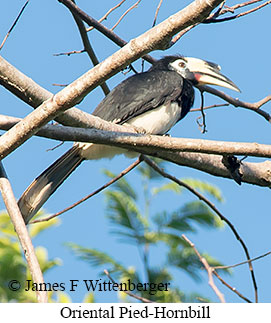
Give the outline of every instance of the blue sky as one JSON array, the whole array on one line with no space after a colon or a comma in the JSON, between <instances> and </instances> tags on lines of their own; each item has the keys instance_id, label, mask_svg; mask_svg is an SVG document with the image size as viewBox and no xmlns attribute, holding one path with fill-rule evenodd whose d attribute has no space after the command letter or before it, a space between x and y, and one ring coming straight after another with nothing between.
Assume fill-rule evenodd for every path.
<instances>
[{"instance_id":1,"label":"blue sky","mask_svg":"<svg viewBox=\"0 0 271 323\"><path fill-rule=\"evenodd\" d=\"M245 101L254 102L271 93L270 78L271 73L270 54L271 47L269 37L271 7L269 6L260 11L234 21L218 24L199 26L186 35L173 47L165 52L157 51L150 53L157 58L169 54L179 53L188 56L192 56L215 62L222 66L222 72L233 80L243 91L239 94L227 90L226 92ZM69 84L92 66L86 55L52 56L57 53L82 49L81 41L75 24L68 10L58 2L52 1L30 1L23 15L7 41L1 53L4 58L39 84L55 94L60 88L51 84L55 83ZM60 257L64 263L44 277L48 281L67 281L71 279L96 279L97 271L75 257L64 245L65 242L73 242L88 247L98 248L111 254L128 266L139 265L135 257L136 249L126 244L119 244L114 236L109 235L110 230L105 215L105 196L101 194L62 216L60 225L43 234L33 242L37 245L42 245L48 249L49 257ZM217 206L223 214L231 220L248 245L252 258L270 250L270 189L244 184L239 186L232 181L214 177L192 169L169 164L167 169L177 177L192 177L207 181L219 187L223 193L225 202ZM228 107L207 110L207 134L201 134L196 123L197 113L191 113L170 131L171 136L231 141L270 143L270 124L258 115L247 110ZM19 197L29 183L52 162L72 145L68 143L53 151L47 151L58 143L46 139L32 138L4 160L4 165L13 186L16 197ZM101 185L106 181L101 169L106 168L117 174L132 162L120 156L111 161L86 162L71 176L45 205L45 210L50 213L57 212ZM233 264L245 260L243 251L230 230L226 227L216 232L201 229L199 234L189 236L201 251L206 251L226 264ZM159 1L142 1L138 8L129 13L125 20L114 31L126 40L132 39L147 30L152 24L156 7ZM270 276L271 258L265 258L254 263L259 292L259 301L270 302ZM14 116L23 117L33 109L0 87L1 101L1 113ZM0 14L0 38L2 40L25 1L14 0L10 2L3 2ZM232 277L228 278L228 282L253 300L253 290L247 266L243 266L234 270ZM197 291L217 301L216 297L208 286L206 274L202 273L202 283L196 283L183 273L177 272L176 277L185 292ZM90 38L99 60L103 60L119 48L96 31L92 31ZM104 0L102 5L92 2L77 1L79 6L97 19L119 1ZM176 1L164 0L158 18L158 23L192 1L182 1L180 6ZM85 98L79 107L88 112L92 112L103 97L102 89L98 88ZM126 5L111 15L106 22L107 27L113 26L120 16L133 2L128 0ZM116 294L97 293L96 301L117 301ZM239 298L218 283L228 302L240 302ZM111 89L127 76L120 73L107 81ZM81 289L71 294L72 300L80 302L86 291ZM135 171L128 178L139 190L141 185ZM207 95L205 99L206 105L217 103L221 103L221 99ZM178 199L174 197L170 201L173 209L179 206ZM156 202L155 208L160 209L167 201ZM263 107L269 112L271 108L270 103ZM194 106L199 106L199 93ZM247 161L262 161L250 157ZM0 209L5 209L1 199ZM229 0L228 5L237 3ZM187 194L187 200L192 198ZM160 184L166 181L161 179Z\"/></svg>"}]
</instances>

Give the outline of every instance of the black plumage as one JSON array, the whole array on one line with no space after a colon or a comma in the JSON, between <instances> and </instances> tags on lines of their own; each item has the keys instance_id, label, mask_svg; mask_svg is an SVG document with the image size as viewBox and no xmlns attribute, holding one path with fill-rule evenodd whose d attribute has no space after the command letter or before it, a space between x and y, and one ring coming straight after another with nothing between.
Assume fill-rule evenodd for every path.
<instances>
[{"instance_id":1,"label":"black plumage","mask_svg":"<svg viewBox=\"0 0 271 323\"><path fill-rule=\"evenodd\" d=\"M169 63L180 57L178 56L168 56L158 61L146 72L133 75L122 82L109 93L101 102L94 111L93 115L102 118L104 120L122 124L137 116L166 104L170 104L172 102L177 102L180 107L180 116L179 120L183 118L188 113L194 102L194 90L190 81L186 80L179 74L176 71L169 69Z\"/></svg>"},{"instance_id":2,"label":"black plumage","mask_svg":"<svg viewBox=\"0 0 271 323\"><path fill-rule=\"evenodd\" d=\"M121 124L128 123L136 127L143 128L145 132L153 134L164 134L169 131L174 124L186 116L193 104L194 100L194 90L193 86L200 82L203 84L213 84L238 90L238 87L226 77L220 73L220 67L216 64L194 58L175 56L167 56L153 64L153 66L146 72L136 74L128 78L115 87L102 101L92 114L105 120ZM50 166L38 177L31 184L22 195L18 204L26 223L28 222L46 201L63 182L80 164L84 159L98 159L106 157L110 158L117 154L127 151L113 147L89 143L76 143L73 147Z\"/></svg>"}]
</instances>

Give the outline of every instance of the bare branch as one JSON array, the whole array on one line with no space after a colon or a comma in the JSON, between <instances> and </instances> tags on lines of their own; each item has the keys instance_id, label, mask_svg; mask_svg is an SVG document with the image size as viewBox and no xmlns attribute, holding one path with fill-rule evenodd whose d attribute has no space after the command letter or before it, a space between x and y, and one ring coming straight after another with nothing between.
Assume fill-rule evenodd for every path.
<instances>
[{"instance_id":1,"label":"bare branch","mask_svg":"<svg viewBox=\"0 0 271 323\"><path fill-rule=\"evenodd\" d=\"M117 5L113 7L109 10L107 12L102 18L97 21L100 23L105 20L106 20L110 13L111 13L122 5L126 0L121 0L123 1L120 1ZM88 32L94 29L94 27L89 27L88 29L87 27L87 32Z\"/></svg>"},{"instance_id":2,"label":"bare branch","mask_svg":"<svg viewBox=\"0 0 271 323\"><path fill-rule=\"evenodd\" d=\"M0 50L2 49L6 41L13 29L17 23L22 14L26 7L29 1L30 0L27 0L23 6L14 22L8 32L4 38L4 40L3 40L1 45L0 46Z\"/></svg>"},{"instance_id":3,"label":"bare branch","mask_svg":"<svg viewBox=\"0 0 271 323\"><path fill-rule=\"evenodd\" d=\"M271 2L271 0L269 0L264 3L256 7L244 12L231 16L224 18L216 18L216 17L211 15L211 16L206 19L206 20L202 22L206 24L209 23L216 23L228 21L236 19L247 15L259 10L260 9L270 4ZM239 8L259 2L259 0L252 0L254 1L249 1L242 4L239 4L232 7L227 7L226 9L222 10L218 16L226 13L227 12L234 12L235 9Z\"/></svg>"},{"instance_id":4,"label":"bare branch","mask_svg":"<svg viewBox=\"0 0 271 323\"><path fill-rule=\"evenodd\" d=\"M64 55L69 56L73 54L80 54L84 52L86 52L86 50L84 49L80 50L75 50L68 52L63 52L55 54L52 55L55 56L60 56Z\"/></svg>"},{"instance_id":5,"label":"bare branch","mask_svg":"<svg viewBox=\"0 0 271 323\"><path fill-rule=\"evenodd\" d=\"M213 8L219 4L222 0L195 0L194 2L161 23L131 41L125 46L83 75L81 77L59 92L52 98L42 104L34 111L29 114L26 118L0 137L0 156L3 158L13 151L38 131L41 127L61 113L75 105L79 102L91 91L107 79L131 63L151 50L156 49L163 49L171 37L179 31L196 22L205 19ZM74 3L69 0L58 0L63 3L69 3L69 7L72 12L77 13L74 9ZM79 17L85 20L85 16L80 14Z\"/></svg>"},{"instance_id":6,"label":"bare branch","mask_svg":"<svg viewBox=\"0 0 271 323\"><path fill-rule=\"evenodd\" d=\"M181 38L182 37L188 32L200 24L201 23L198 23L191 25L186 28L178 33L177 35L172 38L174 39L172 39L169 47L171 47L177 43Z\"/></svg>"},{"instance_id":7,"label":"bare branch","mask_svg":"<svg viewBox=\"0 0 271 323\"><path fill-rule=\"evenodd\" d=\"M221 282L223 284L233 292L248 303L252 303L252 301L239 292L235 287L233 287L230 285L223 279L222 278L213 268L213 273Z\"/></svg>"},{"instance_id":8,"label":"bare branch","mask_svg":"<svg viewBox=\"0 0 271 323\"><path fill-rule=\"evenodd\" d=\"M237 4L231 7L226 6L223 10L223 6L226 1L222 2L219 8L216 12L210 14L208 18L201 22L204 23L212 23L228 21L247 15L260 9L271 3L271 0L267 1L263 4L259 5L259 6L245 12L232 16L224 18L218 19L217 17L229 12L232 13L237 9L262 1L263 0L253 0L238 4ZM179 41L181 37L185 35L188 32L195 27L199 25L199 23L196 23L179 32L172 40L170 46L171 48L178 41Z\"/></svg>"},{"instance_id":9,"label":"bare branch","mask_svg":"<svg viewBox=\"0 0 271 323\"><path fill-rule=\"evenodd\" d=\"M204 107L203 106L203 110L206 110L218 107L223 107L231 105L229 103L225 103L223 104L216 104ZM200 111L202 110L201 107L199 108L193 108L189 111L192 112Z\"/></svg>"},{"instance_id":10,"label":"bare branch","mask_svg":"<svg viewBox=\"0 0 271 323\"><path fill-rule=\"evenodd\" d=\"M204 266L208 274L209 282L209 284L217 296L219 298L220 302L225 303L224 295L221 293L215 284L213 278L212 274L213 274L212 268L208 263L206 259L202 257L198 251L193 243L183 234L182 235L183 239L192 247L195 253Z\"/></svg>"},{"instance_id":11,"label":"bare branch","mask_svg":"<svg viewBox=\"0 0 271 323\"><path fill-rule=\"evenodd\" d=\"M155 14L154 20L152 26L153 28L156 24L157 18L160 8L162 4L163 0L160 0L160 1L157 7Z\"/></svg>"},{"instance_id":12,"label":"bare branch","mask_svg":"<svg viewBox=\"0 0 271 323\"><path fill-rule=\"evenodd\" d=\"M117 181L128 173L132 170L139 164L140 164L141 160L137 159L137 160L124 170L115 177L105 184L90 194L81 199L75 203L59 212L56 213L48 217L31 221L29 224L31 224L48 221L72 209L90 198L97 194L111 185Z\"/></svg>"},{"instance_id":13,"label":"bare branch","mask_svg":"<svg viewBox=\"0 0 271 323\"><path fill-rule=\"evenodd\" d=\"M141 1L142 0L138 0L136 3L126 10L116 23L111 29L112 30L114 30L119 24L123 19L132 9L136 8Z\"/></svg>"},{"instance_id":14,"label":"bare branch","mask_svg":"<svg viewBox=\"0 0 271 323\"><path fill-rule=\"evenodd\" d=\"M103 120L97 117L92 116L94 122L97 118L97 123L101 125L101 128L107 128L107 131L98 130L48 125L42 129L55 131L53 135L44 130L43 136L52 138L63 141L68 141L89 142L114 146L150 155L154 155L163 151L168 153L175 152L193 152L209 154L224 155L234 155L249 156L271 158L271 145L255 143L240 142L220 141L200 139L180 138L168 137L156 135L135 133L135 128L130 126L114 124ZM9 150L5 147L0 145L0 153L7 154ZM12 128L9 131L18 126L21 121ZM27 126L31 129L31 125ZM0 138L4 137L8 132Z\"/></svg>"},{"instance_id":15,"label":"bare branch","mask_svg":"<svg viewBox=\"0 0 271 323\"><path fill-rule=\"evenodd\" d=\"M221 91L211 87L209 86L201 85L196 87L202 92L207 92L219 97L223 99L236 107L239 107L251 110L262 116L269 122L271 122L271 115L266 112L260 109L263 105L271 101L271 95L269 95L257 102L253 103L245 102L238 99L237 98L235 99L227 94Z\"/></svg>"},{"instance_id":16,"label":"bare branch","mask_svg":"<svg viewBox=\"0 0 271 323\"><path fill-rule=\"evenodd\" d=\"M27 261L28 265L34 283L40 284L44 283L43 275L38 262L32 242L27 229L13 193L12 188L8 179L5 171L1 162L0 163L0 190L9 215L14 226L16 232L18 236L24 254ZM37 298L38 302L42 303L47 302L47 292L36 289Z\"/></svg>"},{"instance_id":17,"label":"bare branch","mask_svg":"<svg viewBox=\"0 0 271 323\"><path fill-rule=\"evenodd\" d=\"M0 84L19 98L34 108L36 108L45 101L53 97L53 93L50 92L45 89L32 80L32 79L21 72L3 58L0 55ZM92 124L93 119L91 115L79 109L75 108L71 108L60 115L54 119L58 122L62 124L77 127L93 127L93 122Z\"/></svg>"},{"instance_id":18,"label":"bare branch","mask_svg":"<svg viewBox=\"0 0 271 323\"><path fill-rule=\"evenodd\" d=\"M232 178L229 171L222 162L222 156L220 155L171 151L171 147L175 138L171 138L158 136L148 136L142 137L144 142L150 145L153 139L158 140L158 143L151 148L141 146L138 150L139 153L155 156L182 166L186 166L206 172L214 176L218 176L228 178ZM98 131L93 129L84 129L69 127L65 127L53 125L45 125L36 135L48 138L64 141L72 141L93 142L113 145L117 145L117 142L124 142L120 136L125 134ZM242 162L239 171L242 175L242 182L253 184L266 187L271 187L271 162L269 160L259 163ZM97 125L104 129L118 131L128 131L126 141L132 134L134 139L140 135L129 132L136 130L107 122L96 117L91 116L95 122L96 118L98 119ZM8 130L17 123L21 119L0 115L0 129ZM193 139L191 142L187 139L177 138L183 145L186 141L186 149L191 146L192 142L196 146L202 144L202 140L197 140ZM215 142L223 148L222 154L228 144L233 148L239 143L221 142ZM168 146L168 150L160 150L159 145ZM134 150L138 148L133 144L126 149ZM257 152L263 146L253 144ZM243 147L248 147L248 143L243 143ZM209 141L203 140L207 146ZM182 145L178 148L184 148Z\"/></svg>"},{"instance_id":19,"label":"bare branch","mask_svg":"<svg viewBox=\"0 0 271 323\"><path fill-rule=\"evenodd\" d=\"M223 266L215 266L212 268L217 269L227 269L237 267L244 264L248 264L247 263L255 261L265 257L271 254L271 251L270 251L268 252L267 252L261 255L246 261L241 262L233 265Z\"/></svg>"},{"instance_id":20,"label":"bare branch","mask_svg":"<svg viewBox=\"0 0 271 323\"><path fill-rule=\"evenodd\" d=\"M203 93L204 92L200 91L201 99L201 107L200 105L201 116L197 118L197 122L200 128L201 132L201 133L205 133L207 132L206 127L206 120L204 110L204 98ZM199 122L199 119L202 118L202 123Z\"/></svg>"}]
</instances>

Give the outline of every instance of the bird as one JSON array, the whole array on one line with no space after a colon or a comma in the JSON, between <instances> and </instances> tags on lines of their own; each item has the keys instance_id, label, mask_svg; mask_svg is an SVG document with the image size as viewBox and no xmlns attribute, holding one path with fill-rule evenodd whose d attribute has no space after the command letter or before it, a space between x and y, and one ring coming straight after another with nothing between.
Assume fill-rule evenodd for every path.
<instances>
[{"instance_id":1,"label":"bird","mask_svg":"<svg viewBox=\"0 0 271 323\"><path fill-rule=\"evenodd\" d=\"M126 124L142 130L147 134L164 135L179 121L185 117L193 105L195 95L194 86L207 84L220 86L237 91L241 90L227 77L220 72L220 66L211 62L197 58L178 55L170 55L157 60L147 71L135 74L129 77L116 86L99 104L94 111L93 115L117 124ZM18 205L26 225L48 199L81 163L85 160L95 160L103 158L111 158L118 154L126 153L123 149L106 145L77 142L65 153L35 179L24 192L18 201Z\"/></svg>"}]
</instances>

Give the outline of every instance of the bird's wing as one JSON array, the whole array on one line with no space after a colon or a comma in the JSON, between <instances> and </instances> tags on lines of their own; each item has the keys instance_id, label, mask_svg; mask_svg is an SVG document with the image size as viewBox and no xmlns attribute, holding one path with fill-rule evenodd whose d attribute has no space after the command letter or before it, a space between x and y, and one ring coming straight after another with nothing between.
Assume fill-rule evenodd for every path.
<instances>
[{"instance_id":1,"label":"bird's wing","mask_svg":"<svg viewBox=\"0 0 271 323\"><path fill-rule=\"evenodd\" d=\"M183 86L183 78L176 73L169 71L151 71L133 75L125 80L113 89L103 100L97 107L93 113L93 115L97 116L107 121L111 121L117 123L126 123L128 120L145 112L156 108L163 104L176 100L181 95Z\"/></svg>"}]
</instances>

